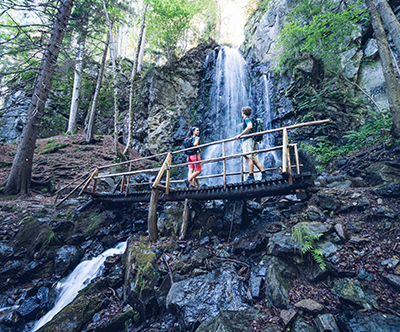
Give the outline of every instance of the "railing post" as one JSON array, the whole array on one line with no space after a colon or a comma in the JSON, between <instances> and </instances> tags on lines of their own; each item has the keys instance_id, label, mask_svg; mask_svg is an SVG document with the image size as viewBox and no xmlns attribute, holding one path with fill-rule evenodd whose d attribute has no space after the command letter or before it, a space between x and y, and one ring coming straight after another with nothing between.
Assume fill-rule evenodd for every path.
<instances>
[{"instance_id":1,"label":"railing post","mask_svg":"<svg viewBox=\"0 0 400 332\"><path fill-rule=\"evenodd\" d=\"M153 188L157 188L158 185L166 168L169 161L171 157L171 152L169 152L157 176L152 186Z\"/></svg>"},{"instance_id":2,"label":"railing post","mask_svg":"<svg viewBox=\"0 0 400 332\"><path fill-rule=\"evenodd\" d=\"M242 156L240 157L241 169L241 182L245 181L244 180L244 157Z\"/></svg>"},{"instance_id":3,"label":"railing post","mask_svg":"<svg viewBox=\"0 0 400 332\"><path fill-rule=\"evenodd\" d=\"M291 165L290 154L290 148L288 145L287 152L287 157L288 171L289 177L288 181L291 186L293 183L292 169Z\"/></svg>"},{"instance_id":4,"label":"railing post","mask_svg":"<svg viewBox=\"0 0 400 332\"><path fill-rule=\"evenodd\" d=\"M130 177L128 174L127 179L126 189L125 196L127 196L129 191L129 185ZM131 172L132 168L132 162L130 162L129 165L129 172Z\"/></svg>"},{"instance_id":5,"label":"railing post","mask_svg":"<svg viewBox=\"0 0 400 332\"><path fill-rule=\"evenodd\" d=\"M159 193L159 189L155 188L152 188L151 193L150 203L148 217L148 226L149 238L152 242L156 241L158 236L157 223L157 209Z\"/></svg>"},{"instance_id":6,"label":"railing post","mask_svg":"<svg viewBox=\"0 0 400 332\"><path fill-rule=\"evenodd\" d=\"M296 162L296 171L299 176L300 174L300 167L299 158L298 151L297 142L294 146L294 150Z\"/></svg>"},{"instance_id":7,"label":"railing post","mask_svg":"<svg viewBox=\"0 0 400 332\"><path fill-rule=\"evenodd\" d=\"M123 175L122 178L120 190L121 193L123 193L126 181L126 176Z\"/></svg>"},{"instance_id":8,"label":"railing post","mask_svg":"<svg viewBox=\"0 0 400 332\"><path fill-rule=\"evenodd\" d=\"M189 221L190 209L189 199L185 199L185 202L183 214L183 219L180 232L179 240L183 240L185 238L188 225Z\"/></svg>"},{"instance_id":9,"label":"railing post","mask_svg":"<svg viewBox=\"0 0 400 332\"><path fill-rule=\"evenodd\" d=\"M223 154L223 180L224 190L226 190L226 162L225 155L226 157L225 146L225 142L223 142L222 146L223 148L223 152L222 150Z\"/></svg>"},{"instance_id":10,"label":"railing post","mask_svg":"<svg viewBox=\"0 0 400 332\"><path fill-rule=\"evenodd\" d=\"M287 156L288 144L287 129L285 126L283 129L282 149L282 171L283 173L287 173Z\"/></svg>"},{"instance_id":11,"label":"railing post","mask_svg":"<svg viewBox=\"0 0 400 332\"><path fill-rule=\"evenodd\" d=\"M166 183L166 187L165 194L168 195L169 193L170 177L171 173L171 169L169 168L167 168L167 174ZM170 166L172 162L172 154L169 154L167 157L168 161L167 159L167 166Z\"/></svg>"},{"instance_id":12,"label":"railing post","mask_svg":"<svg viewBox=\"0 0 400 332\"><path fill-rule=\"evenodd\" d=\"M99 172L98 168L96 168L84 186L81 191L79 195L81 195L82 192L88 187L90 183L93 179L93 178L97 176ZM94 190L93 191L94 193Z\"/></svg>"}]
</instances>

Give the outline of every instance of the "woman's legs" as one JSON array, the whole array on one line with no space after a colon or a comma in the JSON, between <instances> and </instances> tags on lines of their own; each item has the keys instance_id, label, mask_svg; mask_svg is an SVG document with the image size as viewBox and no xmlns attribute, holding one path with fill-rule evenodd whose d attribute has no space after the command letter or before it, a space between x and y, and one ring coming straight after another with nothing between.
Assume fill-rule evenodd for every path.
<instances>
[{"instance_id":1,"label":"woman's legs","mask_svg":"<svg viewBox=\"0 0 400 332\"><path fill-rule=\"evenodd\" d=\"M199 164L193 164L194 167L191 171L189 175L188 180L193 186L195 186L194 179L200 174L202 170L201 163L197 163ZM200 155L198 155L196 154L192 161L199 161L201 160Z\"/></svg>"}]
</instances>

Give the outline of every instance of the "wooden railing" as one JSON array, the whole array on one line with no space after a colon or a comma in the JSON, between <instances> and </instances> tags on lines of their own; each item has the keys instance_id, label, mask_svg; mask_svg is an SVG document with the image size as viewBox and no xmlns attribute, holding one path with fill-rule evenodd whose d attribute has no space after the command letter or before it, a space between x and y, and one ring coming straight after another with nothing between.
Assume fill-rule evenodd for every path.
<instances>
[{"instance_id":1,"label":"wooden railing","mask_svg":"<svg viewBox=\"0 0 400 332\"><path fill-rule=\"evenodd\" d=\"M119 188L121 193L128 195L130 186L147 186L151 185L152 191L151 202L149 212L149 232L151 241L155 240L158 236L154 232L154 220L155 216L159 190L163 190L168 195L170 191L172 183L183 183L185 180L171 180L171 170L175 168L180 168L199 163L203 164L223 162L223 170L222 174L217 174L198 176L197 179L201 179L222 177L225 190L227 183L227 177L240 175L243 182L245 173L249 173L244 171L243 158L247 153L242 153L231 155L226 155L226 143L231 142L236 140L236 138L229 138L223 140L207 143L197 146L197 148L204 148L214 145L221 144L222 148L222 157L213 158L196 162L183 163L172 165L172 156L193 149L189 148L171 152L167 152L145 157L138 158L120 163L102 166L93 170L87 178L76 187L73 191L57 204L57 206L67 199L74 192L83 185L80 194L89 187L90 183L93 181L92 191L95 193L97 181L103 179L121 177L113 193ZM295 168L297 174L300 174L300 165L297 144L289 144L288 135L288 131L307 126L312 126L324 124L330 122L330 119L322 120L293 125L289 126L246 135L241 138L246 138L273 133L282 132L282 145L270 148L257 150L252 152L257 154L270 152L280 150L282 151L282 160L281 171L288 176L289 184L292 184L292 169ZM132 170L133 164L154 159L155 158L164 158L162 166L152 168L137 170ZM157 173L154 182L130 183L130 177L142 173ZM240 172L227 172L226 162L229 160L241 158L241 168ZM98 174L102 171L108 168L121 167L127 166L128 171L105 174ZM293 149L295 165L291 165L291 149ZM269 168L265 170L276 170L276 168ZM165 180L162 179L166 172Z\"/></svg>"}]
</instances>

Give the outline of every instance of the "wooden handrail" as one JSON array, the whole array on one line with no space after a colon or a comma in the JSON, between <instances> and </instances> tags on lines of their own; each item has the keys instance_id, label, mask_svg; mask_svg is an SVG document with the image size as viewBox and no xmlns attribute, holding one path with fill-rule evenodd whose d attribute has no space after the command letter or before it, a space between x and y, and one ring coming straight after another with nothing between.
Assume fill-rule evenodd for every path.
<instances>
[{"instance_id":1,"label":"wooden handrail","mask_svg":"<svg viewBox=\"0 0 400 332\"><path fill-rule=\"evenodd\" d=\"M245 135L240 138L248 138L256 136L261 135L283 131L283 129L290 130L306 126L310 126L322 124L331 122L329 118L324 120L320 120L298 124L293 125L264 131ZM98 170L112 167L126 164L130 162L135 162L148 159L165 156L170 152L166 152L153 155L130 160L123 162L115 164L111 164L98 167ZM237 140L235 137L208 143L206 143L196 147L201 148L213 145L220 144L224 142L229 142ZM193 148L187 148L171 152L173 154L172 155L184 152L189 150Z\"/></svg>"},{"instance_id":2,"label":"wooden handrail","mask_svg":"<svg viewBox=\"0 0 400 332\"><path fill-rule=\"evenodd\" d=\"M237 140L236 137L231 138L199 145L198 148L202 148L218 144L222 144L222 157L214 158L196 162L183 163L175 165L171 165L172 161L172 155L184 152L193 148L182 149L177 151L162 153L150 156L137 158L120 163L101 166L95 169L91 176L82 190L81 193L85 190L91 181L94 179L93 190L95 190L97 180L105 178L120 176L124 177L121 190L123 190L125 185L127 186L126 191L126 195L128 192L129 180L129 176L140 173L159 172L153 184L153 188L156 188L165 170L167 171L166 191L167 195L169 191L169 183L175 182L170 180L171 169L199 163L204 164L223 161L224 170L222 175L224 178L224 187L226 187L226 177L233 174L226 174L226 161L232 159L241 158L241 175L243 180L244 171L243 168L243 158L247 153L242 153L226 156L225 153L225 143ZM302 127L330 123L329 119L313 121L265 131L242 136L243 139L283 131L283 141L281 146L253 151L256 154L278 150L282 150L282 169L283 173L289 173L290 179L292 174L292 167L290 163L290 147L294 147L294 152L296 160L296 170L299 175L300 171L299 160L298 156L297 144L289 144L288 139L288 130ZM164 161L162 167L142 170L131 171L132 163L162 156L167 156ZM98 175L100 169L104 169L122 165L129 163L129 172ZM202 176L198 179L206 177Z\"/></svg>"}]
</instances>

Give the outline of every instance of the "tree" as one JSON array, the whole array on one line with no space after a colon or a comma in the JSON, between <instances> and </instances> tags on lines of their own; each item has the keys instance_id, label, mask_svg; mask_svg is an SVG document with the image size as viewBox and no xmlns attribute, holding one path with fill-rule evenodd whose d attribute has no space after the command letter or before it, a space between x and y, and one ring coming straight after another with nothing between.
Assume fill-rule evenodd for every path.
<instances>
[{"instance_id":1,"label":"tree","mask_svg":"<svg viewBox=\"0 0 400 332\"><path fill-rule=\"evenodd\" d=\"M33 156L40 125L44 110L46 100L51 86L51 82L68 21L72 8L74 0L61 0L56 19L55 19L49 41L42 59L40 67L35 80L33 92L28 111L28 118L23 130L11 170L6 182L3 192L7 194L28 193L31 185L31 179Z\"/></svg>"},{"instance_id":2,"label":"tree","mask_svg":"<svg viewBox=\"0 0 400 332\"><path fill-rule=\"evenodd\" d=\"M400 93L397 81L395 75L390 53L389 47L385 32L378 12L372 0L364 0L370 13L371 22L377 43L378 49L382 64L382 69L387 88L387 92L389 107L392 117L392 123L391 134L396 138L400 138Z\"/></svg>"},{"instance_id":3,"label":"tree","mask_svg":"<svg viewBox=\"0 0 400 332\"><path fill-rule=\"evenodd\" d=\"M139 57L141 53L142 47L144 43L144 34L146 22L146 16L148 8L148 5L145 5L143 13L140 31L136 49L135 56L130 78L130 83L129 106L128 112L129 116L129 124L128 141L125 149L123 153L127 159L129 157L129 153L132 142L133 134L132 130L133 122L133 102L135 82L136 74L138 73L139 61Z\"/></svg>"},{"instance_id":4,"label":"tree","mask_svg":"<svg viewBox=\"0 0 400 332\"><path fill-rule=\"evenodd\" d=\"M374 2L382 20L385 28L388 30L396 47L398 53L400 53L400 23L394 13L392 9L386 0L374 0Z\"/></svg>"},{"instance_id":5,"label":"tree","mask_svg":"<svg viewBox=\"0 0 400 332\"><path fill-rule=\"evenodd\" d=\"M147 37L149 42L154 50L158 51L164 55L169 63L176 59L178 44L189 30L195 31L193 19L196 15L208 14L207 10L213 1L205 0L144 0L150 7L147 26ZM214 20L217 17L212 16Z\"/></svg>"},{"instance_id":6,"label":"tree","mask_svg":"<svg viewBox=\"0 0 400 332\"><path fill-rule=\"evenodd\" d=\"M119 119L118 98L117 78L116 61L116 53L113 35L112 28L113 30L113 25L110 19L105 1L106 0L102 0L104 10L109 31L110 47L110 52L112 63L113 86L114 94L114 142L116 154L117 157L121 157L121 153L118 142L119 128L118 123Z\"/></svg>"},{"instance_id":7,"label":"tree","mask_svg":"<svg viewBox=\"0 0 400 332\"><path fill-rule=\"evenodd\" d=\"M78 110L79 102L82 80L82 71L84 58L86 38L87 34L87 23L89 17L85 16L85 21L83 25L82 30L77 39L78 43L77 42L78 51L76 56L76 60L74 74L74 80L73 91L71 101L70 114L68 126L67 133L72 135L76 131Z\"/></svg>"},{"instance_id":8,"label":"tree","mask_svg":"<svg viewBox=\"0 0 400 332\"><path fill-rule=\"evenodd\" d=\"M93 134L94 124L95 114L99 97L102 83L103 75L109 44L109 36L107 33L107 37L105 45L101 62L99 72L97 79L95 91L93 98L93 100L90 112L90 117L88 123L86 134L86 142L90 142L93 138Z\"/></svg>"}]
</instances>

